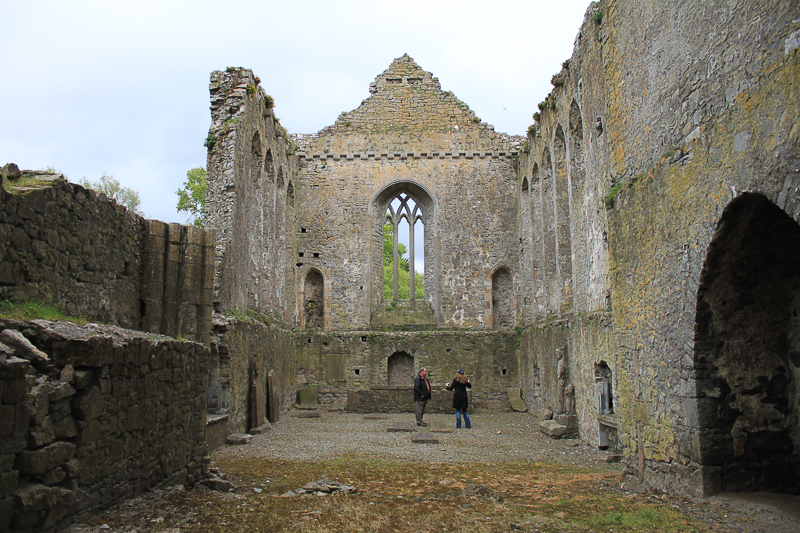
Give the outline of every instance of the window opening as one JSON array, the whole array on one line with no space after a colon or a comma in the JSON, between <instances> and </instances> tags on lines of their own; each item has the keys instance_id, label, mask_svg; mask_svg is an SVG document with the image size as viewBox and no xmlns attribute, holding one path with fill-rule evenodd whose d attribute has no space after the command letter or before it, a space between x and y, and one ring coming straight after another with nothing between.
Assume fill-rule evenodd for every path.
<instances>
[{"instance_id":1,"label":"window opening","mask_svg":"<svg viewBox=\"0 0 800 533\"><path fill-rule=\"evenodd\" d=\"M421 209L407 193L401 192L389 203L384 224L384 299L408 300L424 299L424 239L424 228ZM422 253L416 251L421 249Z\"/></svg>"}]
</instances>

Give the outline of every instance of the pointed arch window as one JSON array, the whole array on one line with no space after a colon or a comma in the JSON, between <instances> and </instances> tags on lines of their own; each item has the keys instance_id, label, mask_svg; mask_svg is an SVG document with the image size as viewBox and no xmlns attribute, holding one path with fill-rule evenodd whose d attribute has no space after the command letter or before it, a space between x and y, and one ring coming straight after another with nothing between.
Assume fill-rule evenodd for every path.
<instances>
[{"instance_id":1,"label":"pointed arch window","mask_svg":"<svg viewBox=\"0 0 800 533\"><path fill-rule=\"evenodd\" d=\"M424 298L424 274L418 272L424 272L424 245L418 257L416 242L424 242L424 227L421 207L406 193L401 191L388 205L385 218L384 230L384 299L413 299Z\"/></svg>"}]
</instances>

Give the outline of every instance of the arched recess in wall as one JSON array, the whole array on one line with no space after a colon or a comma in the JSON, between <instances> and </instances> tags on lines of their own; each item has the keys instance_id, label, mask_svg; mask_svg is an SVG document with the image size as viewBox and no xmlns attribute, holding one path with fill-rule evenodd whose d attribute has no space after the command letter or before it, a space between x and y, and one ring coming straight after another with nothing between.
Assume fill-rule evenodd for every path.
<instances>
[{"instance_id":1,"label":"arched recess in wall","mask_svg":"<svg viewBox=\"0 0 800 533\"><path fill-rule=\"evenodd\" d=\"M405 388L414 383L415 376L414 369L414 361L412 356L405 352L394 352L387 360L387 370L388 386Z\"/></svg>"},{"instance_id":2,"label":"arched recess in wall","mask_svg":"<svg viewBox=\"0 0 800 533\"><path fill-rule=\"evenodd\" d=\"M694 373L696 377L697 427L690 427L689 432L698 432L704 493L766 490L795 493L800 491L800 431L798 427L800 386L800 225L763 195L746 192L733 200L724 210L709 247L698 288L695 333Z\"/></svg>"},{"instance_id":3,"label":"arched recess in wall","mask_svg":"<svg viewBox=\"0 0 800 533\"><path fill-rule=\"evenodd\" d=\"M585 181L585 166L583 144L583 125L581 113L577 103L574 99L570 107L569 118L569 174L573 192L572 207L575 221L582 220L591 220L595 217L587 215L586 195L582 194ZM577 257L574 266L575 271L573 276L574 292L574 311L582 311L588 308L587 286L590 275L585 261L578 262ZM597 231L589 231L589 250L595 249L595 243L591 242L597 235ZM581 243L575 241L574 245L576 249L584 247Z\"/></svg>"},{"instance_id":4,"label":"arched recess in wall","mask_svg":"<svg viewBox=\"0 0 800 533\"><path fill-rule=\"evenodd\" d=\"M492 326L494 330L509 330L514 328L515 300L513 278L510 270L506 267L500 267L492 273L492 295L491 299L492 303Z\"/></svg>"},{"instance_id":5,"label":"arched recess in wall","mask_svg":"<svg viewBox=\"0 0 800 533\"><path fill-rule=\"evenodd\" d=\"M287 258L297 258L295 241L297 233L295 188L293 182L289 179L286 190L286 211L284 235L284 242L285 254ZM286 272L284 278L284 302L291 302L295 301L295 296L296 270L298 267L293 260L286 260ZM290 310L285 318L295 319L294 315ZM286 280L291 280L287 284Z\"/></svg>"},{"instance_id":6,"label":"arched recess in wall","mask_svg":"<svg viewBox=\"0 0 800 533\"><path fill-rule=\"evenodd\" d=\"M267 282L267 277L262 260L266 229L264 225L263 206L258 202L251 201L252 199L261 197L265 192L264 168L262 164L262 142L260 133L256 131L252 137L249 164L249 184L247 196L249 200L247 204L247 215L246 226L249 230L245 232L248 254L246 285L247 295L247 308L261 311L264 303L262 289Z\"/></svg>"},{"instance_id":7,"label":"arched recess in wall","mask_svg":"<svg viewBox=\"0 0 800 533\"><path fill-rule=\"evenodd\" d=\"M285 307L285 289L287 266L286 232L287 228L287 210L286 185L283 166L279 166L277 173L275 203L275 231L274 236L276 247L276 252L274 256L273 287L274 285L273 313L277 314L283 318Z\"/></svg>"},{"instance_id":8,"label":"arched recess in wall","mask_svg":"<svg viewBox=\"0 0 800 533\"><path fill-rule=\"evenodd\" d=\"M556 218L555 191L552 160L549 148L547 147L543 150L541 170L542 204L543 272L542 282L544 291L542 298L547 314L557 310L557 304L560 294L560 289L557 277Z\"/></svg>"},{"instance_id":9,"label":"arched recess in wall","mask_svg":"<svg viewBox=\"0 0 800 533\"><path fill-rule=\"evenodd\" d=\"M274 303L274 295L275 291L274 282L274 266L276 246L275 234L276 220L275 213L276 191L276 174L271 150L267 148L263 164L265 177L264 182L265 197L262 205L265 231L261 262L265 278L262 288L262 310L272 310Z\"/></svg>"},{"instance_id":10,"label":"arched recess in wall","mask_svg":"<svg viewBox=\"0 0 800 533\"><path fill-rule=\"evenodd\" d=\"M523 251L522 255L523 267L522 275L533 279L532 231L531 218L531 198L528 177L523 177L520 190L520 224L521 234L520 243ZM525 317L528 321L532 319L532 307L533 303L532 292L524 289L522 305Z\"/></svg>"},{"instance_id":11,"label":"arched recess in wall","mask_svg":"<svg viewBox=\"0 0 800 533\"><path fill-rule=\"evenodd\" d=\"M442 319L438 310L437 283L436 274L438 270L438 252L434 244L435 242L437 209L435 200L427 190L419 184L407 180L390 184L376 194L370 203L369 212L372 219L372 229L371 233L372 247L369 287L370 309L374 311L384 306L384 225L389 204L400 195L406 195L419 210L420 219L424 227L424 291L425 299L432 307L436 316L437 323L441 323Z\"/></svg>"},{"instance_id":12,"label":"arched recess in wall","mask_svg":"<svg viewBox=\"0 0 800 533\"><path fill-rule=\"evenodd\" d=\"M544 300L543 296L544 292L543 280L544 274L543 265L544 249L542 215L542 205L540 176L538 163L534 163L531 174L530 186L531 192L530 196L531 200L530 220L532 244L531 249L532 290L533 294L533 313L535 318L545 313Z\"/></svg>"},{"instance_id":13,"label":"arched recess in wall","mask_svg":"<svg viewBox=\"0 0 800 533\"><path fill-rule=\"evenodd\" d=\"M570 217L571 209L571 199L567 161L566 143L563 129L559 123L556 129L553 145L554 151L555 194L557 254L557 260L560 290L559 300L560 306L559 311L563 314L571 312L573 299L571 225Z\"/></svg>"},{"instance_id":14,"label":"arched recess in wall","mask_svg":"<svg viewBox=\"0 0 800 533\"><path fill-rule=\"evenodd\" d=\"M325 305L324 277L321 271L315 268L309 268L305 274L302 285L303 289L302 294L302 314L301 319L303 328L323 328L325 323L324 317L326 312Z\"/></svg>"},{"instance_id":15,"label":"arched recess in wall","mask_svg":"<svg viewBox=\"0 0 800 533\"><path fill-rule=\"evenodd\" d=\"M569 118L570 163L570 179L573 189L577 191L582 190L585 180L585 168L583 144L583 124L580 109L576 101L574 99L570 107Z\"/></svg>"}]
</instances>

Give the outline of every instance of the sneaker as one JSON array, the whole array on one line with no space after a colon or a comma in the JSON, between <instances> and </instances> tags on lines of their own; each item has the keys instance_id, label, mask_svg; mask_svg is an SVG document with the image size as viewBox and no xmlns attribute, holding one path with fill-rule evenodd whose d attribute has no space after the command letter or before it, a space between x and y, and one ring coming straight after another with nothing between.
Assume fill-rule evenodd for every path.
<instances>
[{"instance_id":1,"label":"sneaker","mask_svg":"<svg viewBox=\"0 0 800 533\"><path fill-rule=\"evenodd\" d=\"M421 422L423 423L417 423L418 426L425 427L427 426L427 423Z\"/></svg>"}]
</instances>

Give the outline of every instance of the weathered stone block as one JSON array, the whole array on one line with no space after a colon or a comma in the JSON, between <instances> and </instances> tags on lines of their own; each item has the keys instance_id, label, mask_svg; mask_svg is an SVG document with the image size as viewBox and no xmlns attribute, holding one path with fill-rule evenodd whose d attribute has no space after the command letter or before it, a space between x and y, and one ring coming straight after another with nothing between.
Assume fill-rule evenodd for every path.
<instances>
[{"instance_id":1,"label":"weathered stone block","mask_svg":"<svg viewBox=\"0 0 800 533\"><path fill-rule=\"evenodd\" d=\"M73 458L62 465L67 479L77 479L80 474L80 463L77 459Z\"/></svg>"},{"instance_id":2,"label":"weathered stone block","mask_svg":"<svg viewBox=\"0 0 800 533\"><path fill-rule=\"evenodd\" d=\"M538 423L539 431L545 434L554 438L559 438L563 437L566 432L567 427L556 422L552 420L546 420Z\"/></svg>"},{"instance_id":3,"label":"weathered stone block","mask_svg":"<svg viewBox=\"0 0 800 533\"><path fill-rule=\"evenodd\" d=\"M102 414L104 410L104 403L101 391L95 385L85 390L83 390L75 396L72 402L72 412L74 417L79 420L91 420Z\"/></svg>"},{"instance_id":4,"label":"weathered stone block","mask_svg":"<svg viewBox=\"0 0 800 533\"><path fill-rule=\"evenodd\" d=\"M71 414L71 402L70 404L71 396L70 398L66 398L57 402L50 402L50 415L54 422L54 423L58 421Z\"/></svg>"},{"instance_id":5,"label":"weathered stone block","mask_svg":"<svg viewBox=\"0 0 800 533\"><path fill-rule=\"evenodd\" d=\"M66 398L73 396L76 392L74 388L68 383L61 381L63 382L51 382L51 387L49 397L49 403L57 402Z\"/></svg>"},{"instance_id":6,"label":"weathered stone block","mask_svg":"<svg viewBox=\"0 0 800 533\"><path fill-rule=\"evenodd\" d=\"M60 381L63 383L72 383L74 379L74 369L73 365L69 364L64 366L61 372L60 377Z\"/></svg>"},{"instance_id":7,"label":"weathered stone block","mask_svg":"<svg viewBox=\"0 0 800 533\"><path fill-rule=\"evenodd\" d=\"M34 413L33 417L36 424L42 424L49 411L49 398L52 387L49 382L35 386L31 391L31 403Z\"/></svg>"},{"instance_id":8,"label":"weathered stone block","mask_svg":"<svg viewBox=\"0 0 800 533\"><path fill-rule=\"evenodd\" d=\"M0 454L15 454L25 449L27 446L26 438L21 436L12 436L0 439Z\"/></svg>"},{"instance_id":9,"label":"weathered stone block","mask_svg":"<svg viewBox=\"0 0 800 533\"><path fill-rule=\"evenodd\" d=\"M318 402L318 387L303 387L298 392L301 406L317 406Z\"/></svg>"},{"instance_id":10,"label":"weathered stone block","mask_svg":"<svg viewBox=\"0 0 800 533\"><path fill-rule=\"evenodd\" d=\"M0 379L5 380L11 380L15 378L19 378L25 376L28 372L30 368L30 362L24 359L14 356L12 356L0 361ZM18 400L6 400L6 394L4 391L2 399L2 403L13 403ZM6 388L8 385L6 382Z\"/></svg>"},{"instance_id":11,"label":"weathered stone block","mask_svg":"<svg viewBox=\"0 0 800 533\"><path fill-rule=\"evenodd\" d=\"M252 439L252 435L242 434L232 434L227 437L226 443L232 445L236 445L249 444Z\"/></svg>"},{"instance_id":12,"label":"weathered stone block","mask_svg":"<svg viewBox=\"0 0 800 533\"><path fill-rule=\"evenodd\" d=\"M421 444L439 444L439 438L434 434L430 432L420 432L418 433L414 433L412 437L412 443Z\"/></svg>"},{"instance_id":13,"label":"weathered stone block","mask_svg":"<svg viewBox=\"0 0 800 533\"><path fill-rule=\"evenodd\" d=\"M58 506L70 506L78 503L78 499L74 492L60 487L49 487L45 485L37 483L21 483L16 493L18 510L25 512L43 510L48 510Z\"/></svg>"},{"instance_id":14,"label":"weathered stone block","mask_svg":"<svg viewBox=\"0 0 800 533\"><path fill-rule=\"evenodd\" d=\"M65 479L66 474L62 467L57 467L45 473L41 478L42 483L46 485L53 485L59 483Z\"/></svg>"},{"instance_id":15,"label":"weathered stone block","mask_svg":"<svg viewBox=\"0 0 800 533\"><path fill-rule=\"evenodd\" d=\"M71 416L67 416L53 423L53 427L56 438L63 440L65 439L69 439L78 435L78 431L74 420Z\"/></svg>"},{"instance_id":16,"label":"weathered stone block","mask_svg":"<svg viewBox=\"0 0 800 533\"><path fill-rule=\"evenodd\" d=\"M74 370L74 378L73 385L75 389L79 390L83 389L91 383L94 378L94 371L86 369Z\"/></svg>"},{"instance_id":17,"label":"weathered stone block","mask_svg":"<svg viewBox=\"0 0 800 533\"><path fill-rule=\"evenodd\" d=\"M52 356L55 361L62 365L70 364L77 366L101 367L111 363L113 355L113 340L111 337L99 336L93 336L88 339L66 339L52 344Z\"/></svg>"},{"instance_id":18,"label":"weathered stone block","mask_svg":"<svg viewBox=\"0 0 800 533\"><path fill-rule=\"evenodd\" d=\"M0 332L0 341L14 350L16 356L29 361L35 365L42 365L47 363L49 359L48 355L37 349L21 332L14 330L7 329Z\"/></svg>"},{"instance_id":19,"label":"weathered stone block","mask_svg":"<svg viewBox=\"0 0 800 533\"><path fill-rule=\"evenodd\" d=\"M6 531L11 529L12 523L14 517L15 503L15 497L6 497L4 498L0 498L0 531Z\"/></svg>"},{"instance_id":20,"label":"weathered stone block","mask_svg":"<svg viewBox=\"0 0 800 533\"><path fill-rule=\"evenodd\" d=\"M0 439L1 439L11 434L13 429L16 409L15 405L0 405Z\"/></svg>"},{"instance_id":21,"label":"weathered stone block","mask_svg":"<svg viewBox=\"0 0 800 533\"><path fill-rule=\"evenodd\" d=\"M56 437L52 421L52 419L47 415L40 424L33 425L29 428L28 437L28 446L31 448L38 448L46 445L54 441Z\"/></svg>"},{"instance_id":22,"label":"weathered stone block","mask_svg":"<svg viewBox=\"0 0 800 533\"><path fill-rule=\"evenodd\" d=\"M61 441L58 441L38 450L23 450L17 457L15 463L15 469L19 470L20 474L27 475L39 476L71 459L77 448L75 444Z\"/></svg>"},{"instance_id":23,"label":"weathered stone block","mask_svg":"<svg viewBox=\"0 0 800 533\"><path fill-rule=\"evenodd\" d=\"M553 418L553 414L554 414L552 410L545 408L539 409L536 419L536 421L540 423Z\"/></svg>"}]
</instances>

